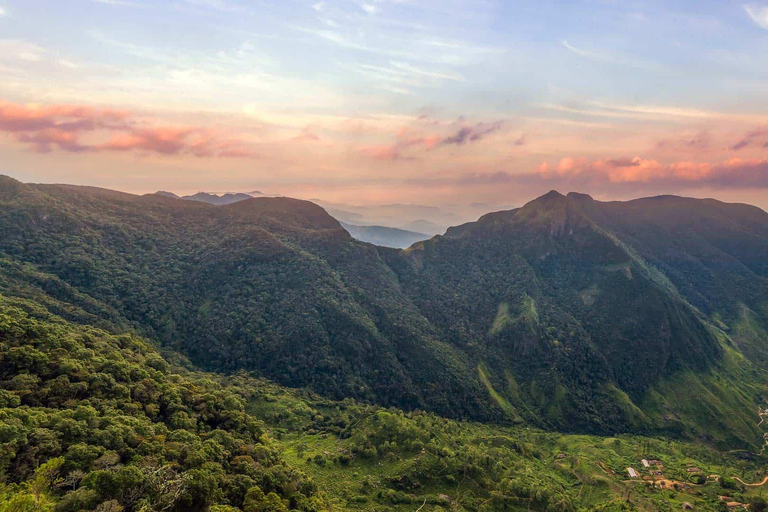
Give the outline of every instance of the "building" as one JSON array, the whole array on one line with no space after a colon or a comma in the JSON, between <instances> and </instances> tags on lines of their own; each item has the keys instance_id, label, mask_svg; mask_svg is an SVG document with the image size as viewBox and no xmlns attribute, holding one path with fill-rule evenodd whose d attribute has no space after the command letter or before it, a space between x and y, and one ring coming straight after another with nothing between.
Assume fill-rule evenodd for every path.
<instances>
[{"instance_id":1,"label":"building","mask_svg":"<svg viewBox=\"0 0 768 512\"><path fill-rule=\"evenodd\" d=\"M630 467L631 468L627 468L627 471L631 479L632 478L639 478L639 475L636 470Z\"/></svg>"},{"instance_id":2,"label":"building","mask_svg":"<svg viewBox=\"0 0 768 512\"><path fill-rule=\"evenodd\" d=\"M642 459L641 462L644 468L646 468L650 467L650 464L648 460L644 459Z\"/></svg>"}]
</instances>

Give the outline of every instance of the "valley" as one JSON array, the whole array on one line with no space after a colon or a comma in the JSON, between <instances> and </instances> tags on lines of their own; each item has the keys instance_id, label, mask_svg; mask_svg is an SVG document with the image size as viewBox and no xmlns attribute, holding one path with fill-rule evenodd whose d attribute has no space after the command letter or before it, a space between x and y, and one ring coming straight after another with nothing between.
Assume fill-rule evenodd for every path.
<instances>
[{"instance_id":1,"label":"valley","mask_svg":"<svg viewBox=\"0 0 768 512\"><path fill-rule=\"evenodd\" d=\"M1 398L0 433L6 482L0 500L10 510L85 510L117 505L126 510L301 511L338 510L680 510L687 503L699 510L722 510L724 496L759 507L765 491L765 437L768 269L760 255L768 254L768 213L747 206L672 197L644 199L628 203L599 203L586 196L552 192L516 210L495 213L399 251L353 240L337 221L312 203L284 198L255 198L219 206L156 195L137 196L87 187L23 184L5 177L0 187ZM642 459L659 461L660 466L643 467Z\"/></svg>"}]
</instances>

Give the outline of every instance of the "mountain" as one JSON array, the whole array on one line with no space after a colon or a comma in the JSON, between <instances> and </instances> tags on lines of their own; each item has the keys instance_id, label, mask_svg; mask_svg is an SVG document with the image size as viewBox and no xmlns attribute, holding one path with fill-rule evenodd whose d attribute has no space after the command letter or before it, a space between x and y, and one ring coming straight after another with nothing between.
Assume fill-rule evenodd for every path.
<instances>
[{"instance_id":1,"label":"mountain","mask_svg":"<svg viewBox=\"0 0 768 512\"><path fill-rule=\"evenodd\" d=\"M316 199L312 201L321 206L332 216L342 222L360 226L382 226L431 235L442 234L449 225L466 220L477 219L480 215L493 210L491 205L475 203L469 206L462 207L454 205L446 209L431 206L415 204L396 204L368 205L362 206L332 202Z\"/></svg>"},{"instance_id":2,"label":"mountain","mask_svg":"<svg viewBox=\"0 0 768 512\"><path fill-rule=\"evenodd\" d=\"M214 205L226 205L245 200L250 199L254 196L242 193L227 193L220 195L203 192L199 192L193 195L183 196L182 197L174 196L179 199L185 200L202 202ZM160 192L156 193L162 195L167 195L167 193Z\"/></svg>"},{"instance_id":3,"label":"mountain","mask_svg":"<svg viewBox=\"0 0 768 512\"><path fill-rule=\"evenodd\" d=\"M4 177L0 183L0 293L48 297L56 315L116 332L131 330L184 354L200 367L226 373L252 369L284 385L310 388L332 398L351 397L409 410L427 409L448 417L599 433L662 433L726 444L762 442L754 411L768 394L763 360L768 344L768 278L764 257L768 235L768 213L748 206L673 197L652 198L624 203L602 203L585 196L552 192L516 210L493 213L400 251L355 241L325 210L312 203L284 198L253 198L220 207L154 195L138 196L87 187L23 184Z\"/></svg>"},{"instance_id":4,"label":"mountain","mask_svg":"<svg viewBox=\"0 0 768 512\"><path fill-rule=\"evenodd\" d=\"M418 232L422 232L434 235L439 234L443 234L446 230L446 226L438 224L425 220L419 219L409 222L405 225L405 229L412 230Z\"/></svg>"},{"instance_id":5,"label":"mountain","mask_svg":"<svg viewBox=\"0 0 768 512\"><path fill-rule=\"evenodd\" d=\"M416 242L428 239L429 235L394 228L390 228L382 226L358 226L341 222L342 227L356 239L362 241L386 247L399 248L406 248Z\"/></svg>"},{"instance_id":6,"label":"mountain","mask_svg":"<svg viewBox=\"0 0 768 512\"><path fill-rule=\"evenodd\" d=\"M448 420L422 411L406 413L350 400L334 401L303 390L290 390L242 372L228 377L199 371L175 351L158 351L150 341L126 332L114 334L52 314L48 308L66 306L38 289L27 298L0 296L0 444L2 448L0 509L18 511L108 511L165 510L171 512L289 512L415 510L429 503L429 510L638 511L683 509L685 503L695 504L695 510L719 510L720 495L734 495L731 500L750 503L750 510L762 510L761 487L766 457L742 451L726 452L698 443L625 435L620 438L595 437ZM661 467L644 468L638 459L643 455L663 462L664 477L678 483L675 492L652 485L651 473ZM636 466L648 483L625 478L625 468ZM704 475L721 475L716 481Z\"/></svg>"}]
</instances>

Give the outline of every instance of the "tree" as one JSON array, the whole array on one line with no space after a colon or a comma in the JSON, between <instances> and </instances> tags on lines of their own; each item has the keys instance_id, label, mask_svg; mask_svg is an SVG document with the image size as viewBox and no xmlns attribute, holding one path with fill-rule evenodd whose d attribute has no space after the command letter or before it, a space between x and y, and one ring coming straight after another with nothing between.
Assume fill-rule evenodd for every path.
<instances>
[{"instance_id":1,"label":"tree","mask_svg":"<svg viewBox=\"0 0 768 512\"><path fill-rule=\"evenodd\" d=\"M764 498L760 497L755 497L750 500L749 505L749 510L752 512L764 512L768 511L768 502Z\"/></svg>"}]
</instances>

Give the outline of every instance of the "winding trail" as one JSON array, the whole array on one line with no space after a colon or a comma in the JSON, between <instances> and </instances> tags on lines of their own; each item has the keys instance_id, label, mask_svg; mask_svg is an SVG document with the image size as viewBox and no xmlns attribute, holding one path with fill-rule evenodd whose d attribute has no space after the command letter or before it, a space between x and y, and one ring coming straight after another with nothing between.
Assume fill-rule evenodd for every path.
<instances>
[{"instance_id":1,"label":"winding trail","mask_svg":"<svg viewBox=\"0 0 768 512\"><path fill-rule=\"evenodd\" d=\"M746 486L753 487L761 486L766 484L767 482L768 484L768 476L766 476L761 483L747 483L737 477L733 477L734 479L735 480Z\"/></svg>"}]
</instances>

